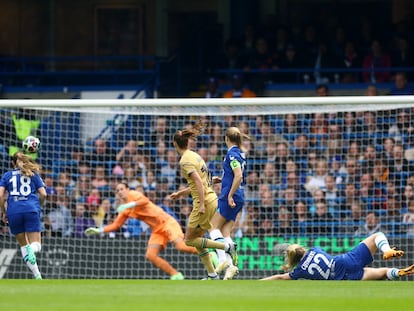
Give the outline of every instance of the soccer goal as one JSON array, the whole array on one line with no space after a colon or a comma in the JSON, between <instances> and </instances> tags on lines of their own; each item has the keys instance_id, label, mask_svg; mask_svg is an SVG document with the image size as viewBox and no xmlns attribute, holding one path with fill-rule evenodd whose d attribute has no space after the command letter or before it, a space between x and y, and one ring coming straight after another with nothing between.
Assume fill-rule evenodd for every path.
<instances>
[{"instance_id":1,"label":"soccer goal","mask_svg":"<svg viewBox=\"0 0 414 311\"><path fill-rule=\"evenodd\" d=\"M178 167L179 158L172 145L172 134L202 119L206 130L191 145L205 160L213 176L221 175L221 164L226 151L224 139L225 130L232 125L238 127L251 138L243 142L248 161L245 191L245 208L236 222L233 235L239 246L239 279L255 279L280 271L284 261L283 252L288 243L299 243L307 247L317 245L334 254L348 251L366 236L375 231L384 231L392 244L400 247L408 253L397 264L403 266L413 262L414 205L414 96L360 96L337 97L333 97L198 99L46 100L4 100L0 102L2 130L0 149L2 173L10 168L10 154L21 148L22 139L30 135L40 138L40 150L30 155L42 165L42 177L47 186L48 200L42 211L43 229L43 248L38 257L39 267L45 278L93 278L168 279L167 275L151 265L144 257L150 232L146 224L134 219L129 219L119 231L101 236L88 237L83 234L87 226L101 226L112 222L116 215L117 203L113 189L119 181L126 181L131 188L141 191L175 218L184 229L191 206L191 198L172 202L168 195L185 184ZM6 224L2 223L0 235L0 278L30 278L30 273L22 262L20 251ZM169 243L161 255L189 279L198 279L206 275L198 256L178 252ZM377 255L375 265L387 265Z\"/></svg>"}]
</instances>

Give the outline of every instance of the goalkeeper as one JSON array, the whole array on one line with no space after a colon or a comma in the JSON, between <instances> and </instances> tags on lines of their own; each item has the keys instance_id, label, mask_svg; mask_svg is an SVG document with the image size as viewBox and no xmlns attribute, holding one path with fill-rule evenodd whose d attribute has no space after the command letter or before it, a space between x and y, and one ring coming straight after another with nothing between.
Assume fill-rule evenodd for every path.
<instances>
[{"instance_id":1,"label":"goalkeeper","mask_svg":"<svg viewBox=\"0 0 414 311\"><path fill-rule=\"evenodd\" d=\"M183 273L177 271L169 262L159 256L159 252L165 248L168 242L173 243L175 248L180 251L194 254L198 253L196 248L188 246L183 242L184 235L181 227L177 221L160 207L155 204L144 195L138 191L130 190L126 183L122 182L117 184L115 192L118 198L122 203L117 210L119 213L114 222L104 227L98 228L94 227L86 228L85 235L94 235L116 231L126 222L128 218L134 218L145 222L150 227L151 232L146 253L146 258L155 266L169 275L171 280L184 280Z\"/></svg>"},{"instance_id":2,"label":"goalkeeper","mask_svg":"<svg viewBox=\"0 0 414 311\"><path fill-rule=\"evenodd\" d=\"M387 237L381 232L377 232L364 239L359 245L349 252L341 255L333 256L328 254L318 247L314 247L307 250L303 247L297 244L293 244L287 247L286 258L287 263L284 268L289 272L282 274L276 274L261 280L297 280L301 279L320 280L381 280L383 279L394 280L400 277L414 274L414 264L402 269L382 267L378 268L366 267L373 262L373 255L379 249L383 254L383 259L388 260L388 259L402 257L405 251L395 249L390 247Z\"/></svg>"}]
</instances>

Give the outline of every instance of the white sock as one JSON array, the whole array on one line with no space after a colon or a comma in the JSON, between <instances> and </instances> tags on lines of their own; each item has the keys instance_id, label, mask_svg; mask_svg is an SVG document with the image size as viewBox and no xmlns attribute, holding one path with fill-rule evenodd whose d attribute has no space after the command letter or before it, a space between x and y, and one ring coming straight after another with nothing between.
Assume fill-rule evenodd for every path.
<instances>
[{"instance_id":1,"label":"white sock","mask_svg":"<svg viewBox=\"0 0 414 311\"><path fill-rule=\"evenodd\" d=\"M233 241L231 237L224 237L224 241L226 245L228 245L232 243L233 243ZM230 254L226 253L225 252L226 260L231 264L229 265L233 265L233 262L231 257Z\"/></svg>"},{"instance_id":2,"label":"white sock","mask_svg":"<svg viewBox=\"0 0 414 311\"><path fill-rule=\"evenodd\" d=\"M41 251L41 244L38 242L32 242L30 245L34 253L37 253Z\"/></svg>"},{"instance_id":3,"label":"white sock","mask_svg":"<svg viewBox=\"0 0 414 311\"><path fill-rule=\"evenodd\" d=\"M395 280L395 279L399 278L399 273L398 275L399 269L395 268L391 268L389 269L388 269L386 274L387 278L387 279L391 280Z\"/></svg>"},{"instance_id":4,"label":"white sock","mask_svg":"<svg viewBox=\"0 0 414 311\"><path fill-rule=\"evenodd\" d=\"M37 264L36 262L33 266L27 259L27 257L28 253L26 249L26 246L24 246L20 248L21 250L22 256L25 263L31 271L35 277L38 275L40 275L40 272Z\"/></svg>"},{"instance_id":5,"label":"white sock","mask_svg":"<svg viewBox=\"0 0 414 311\"><path fill-rule=\"evenodd\" d=\"M379 249L380 249L382 253L383 253L391 249L388 240L384 234L385 233L380 232L376 235L375 239L375 243L378 248Z\"/></svg>"},{"instance_id":6,"label":"white sock","mask_svg":"<svg viewBox=\"0 0 414 311\"><path fill-rule=\"evenodd\" d=\"M221 232L219 229L215 229L211 231L210 234L211 239L215 241L224 243L224 241L225 241ZM218 258L220 264L226 260L226 255L225 251L220 249L216 249L216 251Z\"/></svg>"}]
</instances>

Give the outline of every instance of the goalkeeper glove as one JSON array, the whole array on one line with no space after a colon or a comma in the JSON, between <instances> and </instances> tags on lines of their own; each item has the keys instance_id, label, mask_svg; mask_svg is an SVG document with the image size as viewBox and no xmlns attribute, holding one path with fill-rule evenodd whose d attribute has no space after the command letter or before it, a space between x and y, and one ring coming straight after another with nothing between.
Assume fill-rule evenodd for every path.
<instances>
[{"instance_id":1,"label":"goalkeeper glove","mask_svg":"<svg viewBox=\"0 0 414 311\"><path fill-rule=\"evenodd\" d=\"M135 202L132 202L128 203L119 205L117 209L118 213L120 213L126 209L135 207L136 203Z\"/></svg>"},{"instance_id":2,"label":"goalkeeper glove","mask_svg":"<svg viewBox=\"0 0 414 311\"><path fill-rule=\"evenodd\" d=\"M85 234L88 236L95 235L102 233L103 233L103 229L102 228L90 227L85 230Z\"/></svg>"}]
</instances>

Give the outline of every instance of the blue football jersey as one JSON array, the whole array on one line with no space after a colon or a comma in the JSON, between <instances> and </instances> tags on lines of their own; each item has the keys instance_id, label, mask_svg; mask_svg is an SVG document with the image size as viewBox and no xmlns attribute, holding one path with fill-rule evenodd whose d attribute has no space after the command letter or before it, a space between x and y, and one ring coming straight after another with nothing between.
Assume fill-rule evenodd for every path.
<instances>
[{"instance_id":1,"label":"blue football jersey","mask_svg":"<svg viewBox=\"0 0 414 311\"><path fill-rule=\"evenodd\" d=\"M245 169L246 167L246 157L244 153L237 146L233 146L228 150L225 158L223 164L223 172L221 186L221 191L219 199L223 199L227 200L228 192L229 194L233 181L234 175L232 167L232 162L237 161L240 165L242 172L242 182L239 188L235 193L233 197L235 201L244 201L244 190L246 175Z\"/></svg>"},{"instance_id":2,"label":"blue football jersey","mask_svg":"<svg viewBox=\"0 0 414 311\"><path fill-rule=\"evenodd\" d=\"M12 170L4 173L0 181L0 186L5 188L8 193L7 204L7 215L37 211L40 211L40 201L37 193L38 189L46 186L38 173L31 177L28 177L21 174L20 170Z\"/></svg>"},{"instance_id":3,"label":"blue football jersey","mask_svg":"<svg viewBox=\"0 0 414 311\"><path fill-rule=\"evenodd\" d=\"M289 273L290 277L295 280L299 279L322 280L337 279L332 275L334 264L334 256L330 255L320 248L315 247L308 250L305 255L295 268Z\"/></svg>"}]
</instances>

